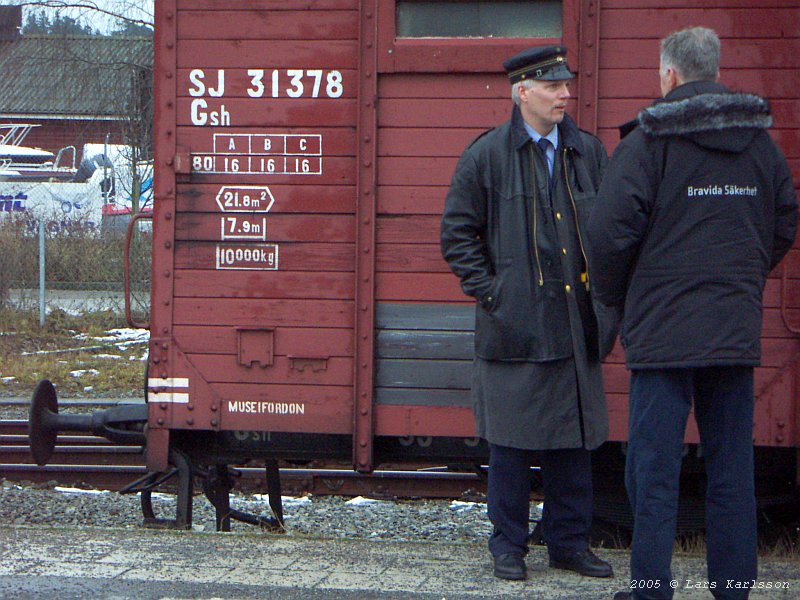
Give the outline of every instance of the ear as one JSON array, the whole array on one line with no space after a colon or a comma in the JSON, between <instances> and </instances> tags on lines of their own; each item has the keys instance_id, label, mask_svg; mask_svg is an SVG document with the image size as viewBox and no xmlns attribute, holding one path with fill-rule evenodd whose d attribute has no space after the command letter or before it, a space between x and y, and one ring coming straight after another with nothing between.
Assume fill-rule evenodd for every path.
<instances>
[{"instance_id":1,"label":"ear","mask_svg":"<svg viewBox=\"0 0 800 600\"><path fill-rule=\"evenodd\" d=\"M663 69L659 72L661 84L661 91L663 96L664 96L684 82L676 69L672 67L667 67L665 70Z\"/></svg>"},{"instance_id":2,"label":"ear","mask_svg":"<svg viewBox=\"0 0 800 600\"><path fill-rule=\"evenodd\" d=\"M678 73L673 67L668 67L667 72L667 76L671 90L678 86L679 82L679 78Z\"/></svg>"}]
</instances>

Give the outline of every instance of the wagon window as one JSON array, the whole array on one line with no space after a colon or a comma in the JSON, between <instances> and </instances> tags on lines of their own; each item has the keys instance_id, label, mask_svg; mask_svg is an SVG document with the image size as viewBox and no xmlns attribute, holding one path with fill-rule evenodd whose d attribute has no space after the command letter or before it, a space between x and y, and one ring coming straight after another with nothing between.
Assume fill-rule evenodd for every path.
<instances>
[{"instance_id":1,"label":"wagon window","mask_svg":"<svg viewBox=\"0 0 800 600\"><path fill-rule=\"evenodd\" d=\"M466 1L450 0L396 0L396 26L398 38L465 38L484 37L507 38L557 38L562 36L562 0L470 0Z\"/></svg>"},{"instance_id":2,"label":"wagon window","mask_svg":"<svg viewBox=\"0 0 800 600\"><path fill-rule=\"evenodd\" d=\"M582 13L592 14L596 12L596 3L583 0L377 0L377 65L380 73L498 73L505 59L534 44L559 44L571 48L570 67L578 69L579 29Z\"/></svg>"}]
</instances>

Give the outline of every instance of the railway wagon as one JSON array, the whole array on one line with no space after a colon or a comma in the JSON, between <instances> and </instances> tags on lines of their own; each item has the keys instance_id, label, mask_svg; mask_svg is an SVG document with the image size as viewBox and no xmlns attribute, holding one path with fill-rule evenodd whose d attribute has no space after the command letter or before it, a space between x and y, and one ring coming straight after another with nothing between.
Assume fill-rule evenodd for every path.
<instances>
[{"instance_id":1,"label":"railway wagon","mask_svg":"<svg viewBox=\"0 0 800 600\"><path fill-rule=\"evenodd\" d=\"M800 0L633 0L453 1L441 0L157 0L155 50L155 213L146 415L135 407L94 419L92 426L110 435L145 438L148 469L157 475L177 466L186 490L192 474L250 458L280 459L343 458L357 471L369 472L388 461L426 460L481 464L487 449L475 436L469 391L475 307L439 255L439 222L450 177L463 147L483 131L509 118L511 90L501 65L505 58L535 43L567 45L575 78L570 112L583 129L596 133L612 152L618 140L617 127L658 96L658 39L690 24L713 27L723 40L721 81L733 89L761 94L771 100L775 137L800 182ZM760 482L773 497L793 494L797 486L800 439L800 403L797 399L800 352L800 254L796 248L769 278L765 294L762 367L757 370L757 417L752 439L758 450ZM627 377L622 350L617 346L604 368L612 435L595 460L601 501L606 479L609 504L625 505L621 479L603 476L620 471L627 426ZM31 419L34 449L45 462L57 429L89 426L58 415L55 391L44 381L35 394ZM697 429L691 423L686 433L688 473L700 464Z\"/></svg>"}]
</instances>

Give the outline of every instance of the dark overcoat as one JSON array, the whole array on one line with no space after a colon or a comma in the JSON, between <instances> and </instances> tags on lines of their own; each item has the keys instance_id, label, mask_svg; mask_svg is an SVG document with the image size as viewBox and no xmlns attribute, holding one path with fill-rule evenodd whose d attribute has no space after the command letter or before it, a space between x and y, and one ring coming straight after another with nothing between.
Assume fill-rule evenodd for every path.
<instances>
[{"instance_id":1,"label":"dark overcoat","mask_svg":"<svg viewBox=\"0 0 800 600\"><path fill-rule=\"evenodd\" d=\"M766 129L772 124L767 101L754 95L733 93L717 82L699 81L681 85L639 115L638 126L618 145L601 187L600 201L588 229L596 297L604 303L625 308L621 339L630 369L754 366L760 363L763 291L768 273L788 251L794 241L797 222L796 194L787 162Z\"/></svg>"},{"instance_id":2,"label":"dark overcoat","mask_svg":"<svg viewBox=\"0 0 800 600\"><path fill-rule=\"evenodd\" d=\"M525 129L519 108L515 106L511 120L481 135L463 152L452 179L441 224L441 244L444 257L460 280L463 291L477 300L473 397L478 433L491 443L524 449L595 448L607 438L608 421L602 382L600 341L606 328L599 328L590 293L591 276L588 272L582 236L608 158L599 139L579 129L567 115L559 126L559 143L550 190L545 159Z\"/></svg>"}]
</instances>

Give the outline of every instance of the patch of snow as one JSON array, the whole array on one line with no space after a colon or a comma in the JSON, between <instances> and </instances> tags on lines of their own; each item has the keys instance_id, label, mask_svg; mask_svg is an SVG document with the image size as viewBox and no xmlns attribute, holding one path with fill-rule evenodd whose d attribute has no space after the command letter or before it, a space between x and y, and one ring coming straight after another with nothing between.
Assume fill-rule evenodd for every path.
<instances>
[{"instance_id":1,"label":"patch of snow","mask_svg":"<svg viewBox=\"0 0 800 600\"><path fill-rule=\"evenodd\" d=\"M147 342L149 339L149 330L145 329L120 328L106 331L107 336L92 337L93 340L98 341L116 343L134 342L139 343Z\"/></svg>"},{"instance_id":2,"label":"patch of snow","mask_svg":"<svg viewBox=\"0 0 800 600\"><path fill-rule=\"evenodd\" d=\"M76 488L56 486L53 490L64 493L79 494L87 494L91 495L106 494L110 493L106 490L91 490Z\"/></svg>"},{"instance_id":3,"label":"patch of snow","mask_svg":"<svg viewBox=\"0 0 800 600\"><path fill-rule=\"evenodd\" d=\"M284 507L298 506L312 503L310 496L296 497L281 496L281 500ZM268 502L269 496L266 494L254 494L252 499L262 502Z\"/></svg>"},{"instance_id":4,"label":"patch of snow","mask_svg":"<svg viewBox=\"0 0 800 600\"><path fill-rule=\"evenodd\" d=\"M482 506L485 507L485 503L469 502L453 500L448 507L458 513L462 513Z\"/></svg>"},{"instance_id":5,"label":"patch of snow","mask_svg":"<svg viewBox=\"0 0 800 600\"><path fill-rule=\"evenodd\" d=\"M88 351L102 349L106 346L100 345L94 346L87 346L83 347L75 348L52 350L44 350L28 352L24 352L20 353L20 356L40 355L45 355L67 353L75 353L83 351Z\"/></svg>"},{"instance_id":6,"label":"patch of snow","mask_svg":"<svg viewBox=\"0 0 800 600\"><path fill-rule=\"evenodd\" d=\"M97 375L101 372L95 369L83 369L79 370L70 371L69 374L74 377L80 377L87 374L92 375Z\"/></svg>"},{"instance_id":7,"label":"patch of snow","mask_svg":"<svg viewBox=\"0 0 800 600\"><path fill-rule=\"evenodd\" d=\"M93 356L95 357L93 358L103 359L118 360L122 358L123 357L119 355L109 354L98 354Z\"/></svg>"},{"instance_id":8,"label":"patch of snow","mask_svg":"<svg viewBox=\"0 0 800 600\"><path fill-rule=\"evenodd\" d=\"M0 377L0 382L1 382L5 384L12 383L16 381L16 377L12 376L7 376L5 377Z\"/></svg>"},{"instance_id":9,"label":"patch of snow","mask_svg":"<svg viewBox=\"0 0 800 600\"><path fill-rule=\"evenodd\" d=\"M347 501L345 504L351 506L367 506L381 503L383 502L375 499L371 499L359 496Z\"/></svg>"},{"instance_id":10,"label":"patch of snow","mask_svg":"<svg viewBox=\"0 0 800 600\"><path fill-rule=\"evenodd\" d=\"M116 346L118 350L123 351L132 345L146 344L149 340L149 330L145 329L119 328L108 330L104 333L108 334L104 336L89 337L86 333L80 333L73 336L73 339L81 341L90 340ZM84 349L96 349L102 347L92 346Z\"/></svg>"},{"instance_id":11,"label":"patch of snow","mask_svg":"<svg viewBox=\"0 0 800 600\"><path fill-rule=\"evenodd\" d=\"M176 499L174 495L164 493L156 492L151 492L151 500L159 500L167 502L174 502ZM141 496L141 492L137 492L137 496Z\"/></svg>"}]
</instances>

